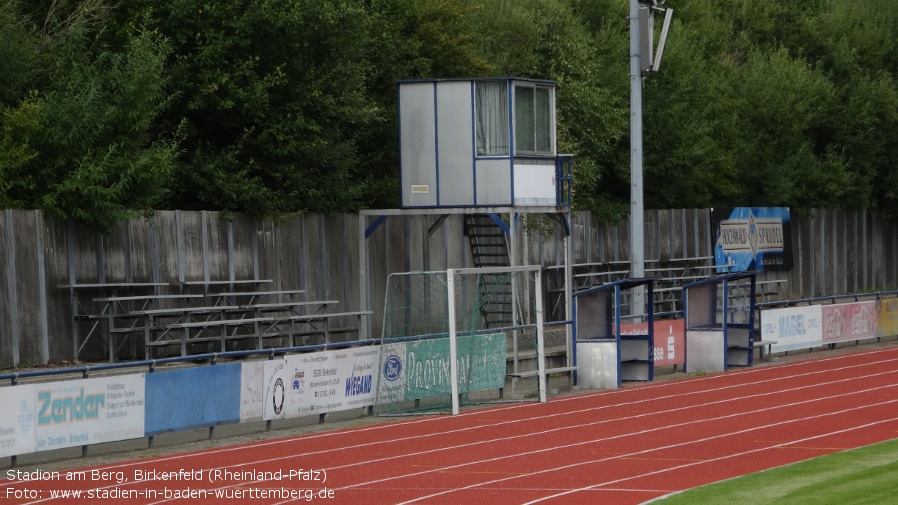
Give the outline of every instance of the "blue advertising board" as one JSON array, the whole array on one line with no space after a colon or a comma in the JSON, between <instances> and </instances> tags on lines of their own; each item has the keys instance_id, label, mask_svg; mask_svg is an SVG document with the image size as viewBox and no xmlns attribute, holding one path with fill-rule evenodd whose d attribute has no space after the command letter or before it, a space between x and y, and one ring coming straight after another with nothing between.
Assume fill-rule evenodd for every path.
<instances>
[{"instance_id":1,"label":"blue advertising board","mask_svg":"<svg viewBox=\"0 0 898 505\"><path fill-rule=\"evenodd\" d=\"M146 399L145 435L150 436L172 431L179 431L225 423L240 422L241 367L238 363L151 373L145 375Z\"/></svg>"},{"instance_id":2,"label":"blue advertising board","mask_svg":"<svg viewBox=\"0 0 898 505\"><path fill-rule=\"evenodd\" d=\"M793 267L791 243L791 224L790 209L783 207L736 207L738 208L711 209L711 228L714 240L713 247L714 259L717 273L755 271L788 270Z\"/></svg>"}]
</instances>

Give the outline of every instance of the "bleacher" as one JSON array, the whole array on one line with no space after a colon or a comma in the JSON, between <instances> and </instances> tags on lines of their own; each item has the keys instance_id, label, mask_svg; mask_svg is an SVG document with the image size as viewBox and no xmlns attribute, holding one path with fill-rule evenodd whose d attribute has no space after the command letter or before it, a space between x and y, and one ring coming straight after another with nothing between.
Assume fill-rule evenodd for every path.
<instances>
[{"instance_id":1,"label":"bleacher","mask_svg":"<svg viewBox=\"0 0 898 505\"><path fill-rule=\"evenodd\" d=\"M682 289L687 284L719 275L718 268L711 256L695 257L671 258L666 260L652 259L645 262L644 277L654 277L658 279L654 284L654 301L656 314L673 314L683 310ZM572 288L574 292L633 277L629 261L607 261L601 262L580 263L572 265ZM550 310L555 317L560 317L564 288L564 275L563 266L546 267L547 287L551 302ZM759 277L756 287L756 298L759 303L779 300L781 290L787 281L783 279L775 278L771 275Z\"/></svg>"},{"instance_id":2,"label":"bleacher","mask_svg":"<svg viewBox=\"0 0 898 505\"><path fill-rule=\"evenodd\" d=\"M198 353L328 344L349 339L361 327L362 319L371 311L347 311L333 310L340 303L335 300L306 300L304 290L269 290L264 288L271 280L239 280L154 283L77 284L65 287L71 290L74 324L86 324L87 332L82 339L76 331L74 345L77 354L91 340L100 340L111 363L126 359L151 359L174 356L187 356Z\"/></svg>"}]
</instances>

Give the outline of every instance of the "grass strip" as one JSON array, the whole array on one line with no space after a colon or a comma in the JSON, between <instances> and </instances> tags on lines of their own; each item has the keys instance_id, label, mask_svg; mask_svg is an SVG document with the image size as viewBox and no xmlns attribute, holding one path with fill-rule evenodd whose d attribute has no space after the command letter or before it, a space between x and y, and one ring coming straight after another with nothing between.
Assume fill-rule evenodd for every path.
<instances>
[{"instance_id":1,"label":"grass strip","mask_svg":"<svg viewBox=\"0 0 898 505\"><path fill-rule=\"evenodd\" d=\"M743 505L756 504L785 503L790 505L819 504L857 505L898 503L898 438L890 441L832 454L696 488L651 502L658 505L703 504L735 504Z\"/></svg>"}]
</instances>

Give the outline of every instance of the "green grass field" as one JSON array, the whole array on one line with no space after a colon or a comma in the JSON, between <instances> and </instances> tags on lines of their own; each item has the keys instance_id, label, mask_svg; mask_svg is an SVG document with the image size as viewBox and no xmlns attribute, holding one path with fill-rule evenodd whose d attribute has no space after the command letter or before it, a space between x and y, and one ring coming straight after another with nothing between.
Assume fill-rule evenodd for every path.
<instances>
[{"instance_id":1,"label":"green grass field","mask_svg":"<svg viewBox=\"0 0 898 505\"><path fill-rule=\"evenodd\" d=\"M705 486L684 492L653 503L664 505L694 504L799 504L833 504L846 505L898 503L898 439L830 455Z\"/></svg>"}]
</instances>

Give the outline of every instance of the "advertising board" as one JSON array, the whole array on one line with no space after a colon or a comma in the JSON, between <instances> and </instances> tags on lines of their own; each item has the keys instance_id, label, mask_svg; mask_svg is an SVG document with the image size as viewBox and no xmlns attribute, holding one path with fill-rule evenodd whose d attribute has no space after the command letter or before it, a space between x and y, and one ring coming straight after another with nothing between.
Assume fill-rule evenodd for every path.
<instances>
[{"instance_id":1,"label":"advertising board","mask_svg":"<svg viewBox=\"0 0 898 505\"><path fill-rule=\"evenodd\" d=\"M144 373L119 376L82 379L34 385L35 417L35 447L37 451L42 451L144 437L146 399Z\"/></svg>"},{"instance_id":2,"label":"advertising board","mask_svg":"<svg viewBox=\"0 0 898 505\"><path fill-rule=\"evenodd\" d=\"M0 411L0 457L10 456L35 452L35 422L36 418L34 385L19 385L0 388L0 405L4 406Z\"/></svg>"},{"instance_id":3,"label":"advertising board","mask_svg":"<svg viewBox=\"0 0 898 505\"><path fill-rule=\"evenodd\" d=\"M793 265L791 246L791 217L789 208L773 207L736 207L738 208L711 209L711 227L714 242L712 245L717 273L734 272L782 270L790 270Z\"/></svg>"},{"instance_id":4,"label":"advertising board","mask_svg":"<svg viewBox=\"0 0 898 505\"><path fill-rule=\"evenodd\" d=\"M778 342L771 347L771 352L782 352L797 349L805 349L823 345L822 312L820 304L804 306L775 309L761 311L761 340Z\"/></svg>"}]
</instances>

